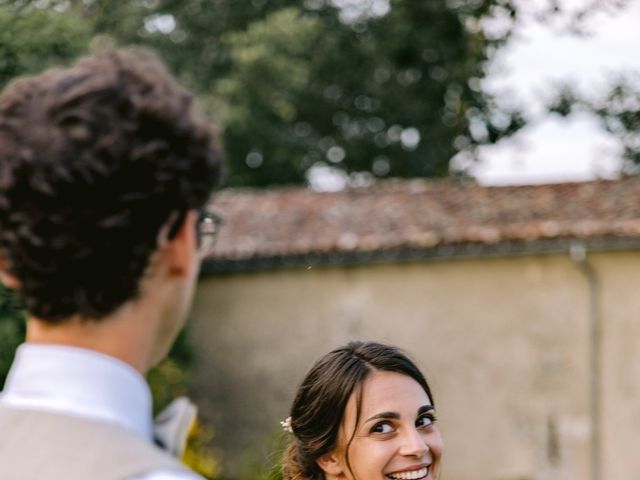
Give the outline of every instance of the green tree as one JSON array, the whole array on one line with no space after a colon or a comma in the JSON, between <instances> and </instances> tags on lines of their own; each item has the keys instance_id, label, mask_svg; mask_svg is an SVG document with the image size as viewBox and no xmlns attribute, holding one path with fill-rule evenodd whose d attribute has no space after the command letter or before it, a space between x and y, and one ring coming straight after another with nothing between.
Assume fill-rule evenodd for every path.
<instances>
[{"instance_id":1,"label":"green tree","mask_svg":"<svg viewBox=\"0 0 640 480\"><path fill-rule=\"evenodd\" d=\"M24 314L20 307L19 302L14 293L0 284L0 390L2 389L17 346L24 340L25 330Z\"/></svg>"},{"instance_id":2,"label":"green tree","mask_svg":"<svg viewBox=\"0 0 640 480\"><path fill-rule=\"evenodd\" d=\"M131 0L123 3L110 0L4 0L4 5L23 14L68 16L70 24L90 29L93 35L111 38L117 44L139 43L154 48L186 84L194 90L221 129L229 167L229 185L263 185L304 182L307 171L314 165L329 165L347 172L370 172L375 176L436 177L449 175L453 156L474 160L478 145L494 143L518 130L525 123L519 111L502 108L481 87L489 63L517 27L523 14L517 0L389 0L388 10L358 11L358 3L339 0L182 0ZM624 0L602 0L567 15L561 2L551 2L539 12L542 22L556 17L565 20L566 27L577 31L591 12L624 6ZM499 28L485 28L490 19L498 19Z\"/></svg>"},{"instance_id":3,"label":"green tree","mask_svg":"<svg viewBox=\"0 0 640 480\"><path fill-rule=\"evenodd\" d=\"M64 64L86 51L92 32L89 24L70 12L60 13L53 10L32 9L22 10L0 5L0 89L12 78L22 75L40 72L43 68Z\"/></svg>"},{"instance_id":4,"label":"green tree","mask_svg":"<svg viewBox=\"0 0 640 480\"><path fill-rule=\"evenodd\" d=\"M191 0L175 2L169 0L116 2L103 0L31 2L24 0L7 3L23 10L36 11L44 5L86 20L95 34L112 36L119 43L140 43L155 48L187 85L195 90L221 127L229 166L229 185L261 185L304 182L307 170L313 165L325 163L348 172L369 171L378 176L445 176L452 156L459 151L472 151L477 144L492 142L516 130L522 124L517 112L494 112L495 104L479 87L486 63L493 51L509 37L509 27L501 35L487 36L479 23L486 16L501 15L512 25L518 15L510 0L427 1L393 0L384 14L361 14L345 18L345 10L326 0L252 0L247 2ZM470 122L483 125L471 132Z\"/></svg>"},{"instance_id":5,"label":"green tree","mask_svg":"<svg viewBox=\"0 0 640 480\"><path fill-rule=\"evenodd\" d=\"M478 88L491 52L509 37L509 27L499 36L489 38L479 26L480 18L501 14L514 22L517 12L509 2L420 2L397 0L390 3L390 11L380 16L363 14L344 19L345 11L323 1L291 2L289 7L277 8L269 2L246 2L263 5L262 9L247 9L242 16L251 20L220 36L216 47L220 53L212 65L223 73L204 91L223 128L231 185L263 185L304 182L306 171L313 165L327 164L348 172L372 172L377 176L448 176L450 159L461 150L472 152L478 144L493 142L519 128L522 122L517 112L496 112L494 102ZM176 15L177 25L188 25L190 20ZM469 127L471 121L483 126L473 134Z\"/></svg>"},{"instance_id":6,"label":"green tree","mask_svg":"<svg viewBox=\"0 0 640 480\"><path fill-rule=\"evenodd\" d=\"M495 141L522 125L516 112L503 112L500 123L495 123L489 112L492 101L478 89L490 41L479 32L471 33L465 27L463 12L446 7L444 2L395 1L386 16L341 21L336 10L323 14L292 8L277 12L251 24L247 30L223 36L222 43L231 57L229 72L217 86L215 97L228 106L220 109L225 130L225 145L230 161L230 183L258 185L302 182L307 169L314 165L327 164L348 172L368 171L377 176L434 177L449 175L449 160L460 150L471 149L478 144ZM473 135L468 126L471 120L482 123L487 135Z\"/></svg>"}]
</instances>

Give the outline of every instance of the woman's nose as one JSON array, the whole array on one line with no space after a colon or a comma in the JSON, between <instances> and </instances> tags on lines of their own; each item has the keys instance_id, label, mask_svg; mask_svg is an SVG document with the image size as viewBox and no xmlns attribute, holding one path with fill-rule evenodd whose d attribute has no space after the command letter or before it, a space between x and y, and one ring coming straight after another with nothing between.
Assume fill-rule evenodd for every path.
<instances>
[{"instance_id":1,"label":"woman's nose","mask_svg":"<svg viewBox=\"0 0 640 480\"><path fill-rule=\"evenodd\" d=\"M403 436L402 448L400 453L407 456L422 457L429 451L429 447L424 436L419 431L414 428L409 428Z\"/></svg>"}]
</instances>

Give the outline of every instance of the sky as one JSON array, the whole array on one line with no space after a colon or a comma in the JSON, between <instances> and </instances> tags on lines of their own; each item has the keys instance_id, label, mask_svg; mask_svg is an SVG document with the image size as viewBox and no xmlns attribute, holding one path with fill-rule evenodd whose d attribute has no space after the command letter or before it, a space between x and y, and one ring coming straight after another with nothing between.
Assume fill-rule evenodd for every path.
<instances>
[{"instance_id":1,"label":"sky","mask_svg":"<svg viewBox=\"0 0 640 480\"><path fill-rule=\"evenodd\" d=\"M530 21L522 26L515 37L497 55L483 88L495 94L504 102L514 102L524 107L532 123L513 137L495 145L483 148L480 154L481 162L472 167L471 172L481 184L492 185L525 184L590 180L597 178L615 178L620 167L622 147L587 114L574 115L565 120L555 115L541 115L541 106L551 95L555 85L562 81L577 85L580 90L590 96L604 95L612 79L620 72L640 72L640 32L640 0L630 0L621 11L597 13L585 25L589 35L585 37L570 35L566 29ZM564 4L584 5L585 1L564 0ZM542 2L542 0L529 0L529 6Z\"/></svg>"},{"instance_id":2,"label":"sky","mask_svg":"<svg viewBox=\"0 0 640 480\"><path fill-rule=\"evenodd\" d=\"M543 105L551 99L561 83L568 84L594 100L606 95L613 80L623 74L640 74L640 0L516 0L525 19L506 46L500 48L481 87L494 95L500 103L522 108L529 124L511 137L494 145L482 147L479 154L480 160L467 170L481 185L511 185L586 181L601 178L616 178L622 164L622 146L600 126L596 118L585 113L574 114L566 118L544 113ZM361 15L382 16L390 9L389 0L330 0L343 10L343 20L348 22ZM581 23L583 35L574 35L566 26L568 15L557 15L543 22L534 20L538 14L555 1L561 5L566 13L576 12L588 5L598 4L600 8ZM308 180L312 188L319 190L340 190L348 184L357 185L339 170L326 166L315 166L309 171ZM501 29L499 20L486 27Z\"/></svg>"}]
</instances>

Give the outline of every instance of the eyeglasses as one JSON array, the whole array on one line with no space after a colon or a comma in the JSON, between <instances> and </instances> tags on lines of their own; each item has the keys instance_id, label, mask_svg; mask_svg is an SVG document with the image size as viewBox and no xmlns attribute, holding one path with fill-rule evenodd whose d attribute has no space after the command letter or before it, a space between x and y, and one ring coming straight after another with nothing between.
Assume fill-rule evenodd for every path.
<instances>
[{"instance_id":1,"label":"eyeglasses","mask_svg":"<svg viewBox=\"0 0 640 480\"><path fill-rule=\"evenodd\" d=\"M224 215L210 208L201 210L199 216L196 226L196 236L199 258L204 258L214 246L220 227L225 221ZM181 212L176 219L172 222L167 234L167 238L171 239L175 237L180 229L186 216L186 212Z\"/></svg>"},{"instance_id":2,"label":"eyeglasses","mask_svg":"<svg viewBox=\"0 0 640 480\"><path fill-rule=\"evenodd\" d=\"M198 247L198 252L201 258L202 258L212 249L214 245L221 226L225 220L222 214L211 209L201 210L196 228Z\"/></svg>"}]
</instances>

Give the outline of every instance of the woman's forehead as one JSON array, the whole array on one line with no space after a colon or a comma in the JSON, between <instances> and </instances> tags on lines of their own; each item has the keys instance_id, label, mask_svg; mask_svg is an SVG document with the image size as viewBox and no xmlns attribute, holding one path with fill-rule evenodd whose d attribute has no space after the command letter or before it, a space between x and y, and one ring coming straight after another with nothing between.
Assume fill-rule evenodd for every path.
<instances>
[{"instance_id":1,"label":"woman's forehead","mask_svg":"<svg viewBox=\"0 0 640 480\"><path fill-rule=\"evenodd\" d=\"M385 412L391 412L403 415L415 416L420 408L431 404L431 400L420 384L409 376L398 372L378 371L373 371L362 384L359 391L355 391L349 401L345 415L355 417L357 409L358 397L359 396L360 423L371 416Z\"/></svg>"}]
</instances>

